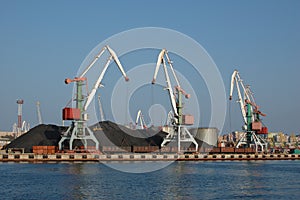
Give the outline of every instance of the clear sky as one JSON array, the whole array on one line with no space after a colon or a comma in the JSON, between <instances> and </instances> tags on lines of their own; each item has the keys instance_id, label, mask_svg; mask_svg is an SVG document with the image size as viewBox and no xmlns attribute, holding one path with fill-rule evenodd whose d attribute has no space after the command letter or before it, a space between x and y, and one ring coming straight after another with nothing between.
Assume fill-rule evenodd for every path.
<instances>
[{"instance_id":1,"label":"clear sky","mask_svg":"<svg viewBox=\"0 0 300 200\"><path fill-rule=\"evenodd\" d=\"M255 0L243 1L147 1L92 1L64 0L42 1L0 0L0 59L1 79L0 130L11 130L12 125L17 121L17 108L16 99L20 98L24 99L23 118L33 126L37 125L36 101L40 101L43 121L48 124L61 124L61 110L67 103L71 97L72 87L65 85L63 81L67 77L75 76L80 65L89 52L100 42L113 35L129 29L143 27L162 27L179 31L193 38L205 48L217 65L223 78L227 96L229 92L229 82L232 71L237 68L246 83L250 84L255 93L256 101L267 116L264 120L270 131L284 131L285 133L300 132L299 118L300 108L299 78L300 72L300 1ZM242 120L238 105L234 101L231 105L231 118L227 117L224 132L239 129L242 125ZM103 105L107 104L108 99L103 99ZM204 121L201 126L208 126ZM129 66L130 62L123 65Z\"/></svg>"}]
</instances>

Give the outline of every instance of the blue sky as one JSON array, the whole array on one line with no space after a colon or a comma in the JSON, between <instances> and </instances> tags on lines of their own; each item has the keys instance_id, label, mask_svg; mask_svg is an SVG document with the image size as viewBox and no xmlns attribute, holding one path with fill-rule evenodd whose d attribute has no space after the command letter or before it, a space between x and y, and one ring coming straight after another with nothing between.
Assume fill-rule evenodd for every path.
<instances>
[{"instance_id":1,"label":"blue sky","mask_svg":"<svg viewBox=\"0 0 300 200\"><path fill-rule=\"evenodd\" d=\"M37 125L37 118L35 105L36 101L40 101L43 119L46 124L61 124L61 110L67 103L71 97L72 87L66 86L63 82L65 78L75 76L80 65L89 52L100 42L113 35L129 29L143 27L161 27L176 30L193 38L205 48L220 70L228 96L230 75L237 68L246 83L250 84L255 94L256 100L263 112L267 113L264 123L268 126L270 131L299 132L300 95L299 91L300 79L300 47L300 1L255 1L184 1L180 2L162 1L60 1L56 0L52 1L8 1L0 0L0 59L1 79L0 130L11 130L13 123L17 121L17 110L16 99L20 98L24 99L23 118L33 126ZM231 102L231 118L227 117L223 132L239 129L242 125L242 120L238 104ZM110 100L103 100L104 106ZM205 119L201 126L207 126ZM125 67L132 63L124 63Z\"/></svg>"}]
</instances>

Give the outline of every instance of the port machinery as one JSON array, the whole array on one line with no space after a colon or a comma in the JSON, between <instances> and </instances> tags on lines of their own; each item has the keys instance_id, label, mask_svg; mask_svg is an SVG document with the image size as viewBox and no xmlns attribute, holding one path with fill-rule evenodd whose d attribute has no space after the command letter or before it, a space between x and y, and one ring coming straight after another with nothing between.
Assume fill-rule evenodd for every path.
<instances>
[{"instance_id":1,"label":"port machinery","mask_svg":"<svg viewBox=\"0 0 300 200\"><path fill-rule=\"evenodd\" d=\"M40 102L38 101L36 102L37 114L38 120L38 124L42 124L43 123L42 118L40 107Z\"/></svg>"},{"instance_id":2,"label":"port machinery","mask_svg":"<svg viewBox=\"0 0 300 200\"><path fill-rule=\"evenodd\" d=\"M144 117L141 110L138 110L135 123L136 128L138 125L140 128L141 129L147 129L147 126L145 122Z\"/></svg>"},{"instance_id":3,"label":"port machinery","mask_svg":"<svg viewBox=\"0 0 300 200\"><path fill-rule=\"evenodd\" d=\"M151 84L155 84L157 75L160 67L162 64L164 72L167 85L165 89L168 90L169 97L172 109L172 113L168 114L168 118L169 117L173 118L170 120L172 123L171 129L168 134L163 140L161 147L164 147L166 144L177 140L177 144L178 152L179 154L181 151L181 143L189 143L189 144L193 143L195 146L195 151L198 151L198 144L192 135L185 126L194 124L194 117L191 115L183 115L182 110L183 110L182 101L182 95L184 95L187 99L191 97L181 88L179 80L177 77L168 53L167 49L162 49L158 57L155 70L153 79ZM176 84L174 88L176 92L173 92L173 87L171 84L170 78L166 62L169 66L169 67L175 80Z\"/></svg>"},{"instance_id":4,"label":"port machinery","mask_svg":"<svg viewBox=\"0 0 300 200\"><path fill-rule=\"evenodd\" d=\"M73 148L73 142L76 138L82 141L86 150L87 148L87 140L92 140L95 144L96 150L99 150L99 142L96 138L94 134L89 128L87 124L88 117L87 110L95 95L97 90L101 86L101 82L112 60L114 60L125 79L127 81L129 80L115 52L106 44L95 57L92 61L79 76L72 79L65 79L65 83L68 84L75 82L76 84L76 93L75 98L76 104L76 108L65 107L63 110L63 120L71 120L72 122L68 129L64 132L60 141L59 142L59 149L62 150L64 141L69 139L69 149L72 150ZM105 51L108 51L109 56L98 78L94 84L92 89L89 94L87 90L87 96L83 96L83 85L87 84L87 79L85 76L88 71L93 67L99 58L103 55Z\"/></svg>"},{"instance_id":5,"label":"port machinery","mask_svg":"<svg viewBox=\"0 0 300 200\"><path fill-rule=\"evenodd\" d=\"M243 80L242 80L238 71L234 69L231 79L230 93L229 100L232 100L233 91L235 84L237 89L238 98L237 102L239 103L244 123L243 130L245 131L243 135L236 145L236 148L243 147L250 147L254 145L256 152L266 152L267 148L267 143L262 136L268 133L268 128L262 126L262 122L260 116L267 116L259 110L259 106L255 102L254 97L249 85L244 85ZM242 97L241 89L243 93Z\"/></svg>"}]
</instances>

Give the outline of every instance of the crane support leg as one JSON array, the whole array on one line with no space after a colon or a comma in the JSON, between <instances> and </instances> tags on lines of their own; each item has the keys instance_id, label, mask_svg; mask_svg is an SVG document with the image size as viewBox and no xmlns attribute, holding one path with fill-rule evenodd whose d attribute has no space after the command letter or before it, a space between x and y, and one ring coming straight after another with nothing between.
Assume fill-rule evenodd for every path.
<instances>
[{"instance_id":1,"label":"crane support leg","mask_svg":"<svg viewBox=\"0 0 300 200\"><path fill-rule=\"evenodd\" d=\"M71 125L65 133L65 134L61 139L59 142L59 150L62 150L63 148L63 143L65 140L69 140L69 150L73 150L73 144L74 140L81 140L86 150L87 148L87 140L92 140L95 144L95 149L98 150L99 150L99 142L92 131L87 127L84 129L80 130L78 127L78 122L73 122L75 123ZM86 134L85 129L88 131L88 135Z\"/></svg>"},{"instance_id":2,"label":"crane support leg","mask_svg":"<svg viewBox=\"0 0 300 200\"><path fill-rule=\"evenodd\" d=\"M251 147L252 144L257 152L266 152L267 150L268 145L266 141L259 135L255 134L255 132L246 132L242 135L241 139L238 142L236 146L236 148L242 148L244 147L242 146ZM250 134L250 141L249 143L248 138Z\"/></svg>"},{"instance_id":3,"label":"crane support leg","mask_svg":"<svg viewBox=\"0 0 300 200\"><path fill-rule=\"evenodd\" d=\"M192 142L195 146L195 151L198 151L198 144L192 135L185 126L180 125L175 128L174 133L173 131L168 134L164 139L161 145L161 147L164 147L167 143L178 140L177 141L178 153L182 152L182 150L187 150L183 148L188 148ZM184 143L189 143L186 145L181 145Z\"/></svg>"}]
</instances>

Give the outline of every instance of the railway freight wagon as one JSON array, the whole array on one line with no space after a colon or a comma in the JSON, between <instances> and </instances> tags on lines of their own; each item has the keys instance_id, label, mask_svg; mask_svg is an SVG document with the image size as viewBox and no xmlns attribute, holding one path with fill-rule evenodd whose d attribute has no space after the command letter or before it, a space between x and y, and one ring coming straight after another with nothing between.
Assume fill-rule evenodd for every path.
<instances>
[{"instance_id":1,"label":"railway freight wagon","mask_svg":"<svg viewBox=\"0 0 300 200\"><path fill-rule=\"evenodd\" d=\"M220 153L227 154L251 154L255 153L255 149L253 148L242 148L226 147L215 147L211 149L211 151L205 153L216 154Z\"/></svg>"},{"instance_id":2,"label":"railway freight wagon","mask_svg":"<svg viewBox=\"0 0 300 200\"><path fill-rule=\"evenodd\" d=\"M104 146L100 147L100 152L106 154L127 153L177 153L178 151L178 147L167 146L163 147L155 146L124 146L120 147L116 146ZM182 147L181 152L191 154L195 153L210 154L251 154L255 153L255 149L251 148L245 148L223 147L212 147L208 148L200 147L196 153L195 148L190 147L185 149L183 148ZM72 151L68 150L58 151L58 147L52 146L33 146L32 153L39 154L53 154L57 152L61 152L59 153L65 152L69 153L73 152L78 153L95 152L99 152L95 149L90 147L89 148L85 150L83 146L80 148L76 148Z\"/></svg>"},{"instance_id":3,"label":"railway freight wagon","mask_svg":"<svg viewBox=\"0 0 300 200\"><path fill-rule=\"evenodd\" d=\"M111 154L116 153L175 153L179 152L177 147L167 146L163 147L155 146L126 146L122 147L112 146L103 146L101 149L102 152ZM203 148L205 147L200 147L197 153L195 149L191 147L186 149L181 148L181 152L188 153L193 153L212 154L216 154L220 153L225 154L251 154L255 153L255 149L251 148L244 148L224 147L209 147Z\"/></svg>"},{"instance_id":4,"label":"railway freight wagon","mask_svg":"<svg viewBox=\"0 0 300 200\"><path fill-rule=\"evenodd\" d=\"M124 146L120 147L116 146L103 146L100 148L102 153L114 154L115 153L176 153L178 152L178 148L176 147L172 147L168 146L164 147L154 146ZM195 152L195 149L193 148L189 148L187 149L182 149L184 153L185 152Z\"/></svg>"}]
</instances>

